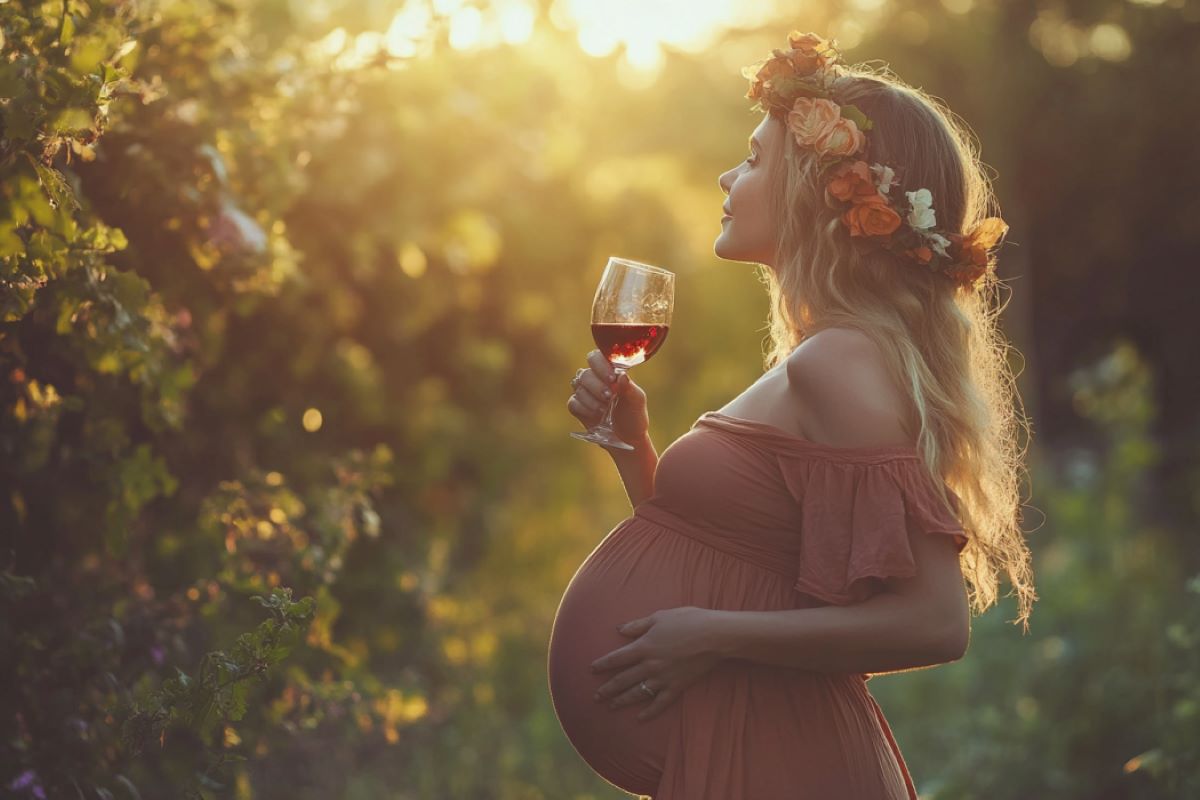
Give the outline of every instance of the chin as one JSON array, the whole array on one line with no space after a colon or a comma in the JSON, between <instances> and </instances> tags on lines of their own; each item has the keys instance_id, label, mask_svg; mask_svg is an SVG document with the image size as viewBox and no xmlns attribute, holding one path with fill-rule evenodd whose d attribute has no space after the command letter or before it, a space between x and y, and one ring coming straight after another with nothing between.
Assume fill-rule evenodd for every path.
<instances>
[{"instance_id":1,"label":"chin","mask_svg":"<svg viewBox=\"0 0 1200 800\"><path fill-rule=\"evenodd\" d=\"M718 258L729 261L749 263L762 263L761 258L748 248L739 247L734 243L728 242L725 236L721 235L714 241L713 252Z\"/></svg>"},{"instance_id":2,"label":"chin","mask_svg":"<svg viewBox=\"0 0 1200 800\"><path fill-rule=\"evenodd\" d=\"M714 254L720 259L737 261L742 259L739 258L738 248L730 244L723 233L716 238L713 247Z\"/></svg>"}]
</instances>

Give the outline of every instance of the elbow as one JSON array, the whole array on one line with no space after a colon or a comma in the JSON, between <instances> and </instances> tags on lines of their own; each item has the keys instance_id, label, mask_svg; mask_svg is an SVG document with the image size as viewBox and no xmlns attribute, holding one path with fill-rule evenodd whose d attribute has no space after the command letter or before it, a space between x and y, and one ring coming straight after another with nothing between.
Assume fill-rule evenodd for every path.
<instances>
[{"instance_id":1,"label":"elbow","mask_svg":"<svg viewBox=\"0 0 1200 800\"><path fill-rule=\"evenodd\" d=\"M965 654L968 648L970 632L969 621L959 618L944 627L933 649L937 659L937 663L946 663L960 660Z\"/></svg>"}]
</instances>

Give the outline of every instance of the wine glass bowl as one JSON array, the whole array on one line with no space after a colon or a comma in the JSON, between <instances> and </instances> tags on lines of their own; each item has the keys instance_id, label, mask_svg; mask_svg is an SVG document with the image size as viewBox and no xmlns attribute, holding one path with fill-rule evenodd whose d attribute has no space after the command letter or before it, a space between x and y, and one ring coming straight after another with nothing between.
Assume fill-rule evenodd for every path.
<instances>
[{"instance_id":1,"label":"wine glass bowl","mask_svg":"<svg viewBox=\"0 0 1200 800\"><path fill-rule=\"evenodd\" d=\"M618 379L629 369L645 362L655 355L664 343L670 326L674 300L674 273L658 267L618 257L610 257L600 280L592 305L591 331L597 347L613 367ZM570 432L572 437L617 450L635 449L617 436L612 427L612 415L617 399L616 395L610 400L604 420L586 431Z\"/></svg>"}]
</instances>

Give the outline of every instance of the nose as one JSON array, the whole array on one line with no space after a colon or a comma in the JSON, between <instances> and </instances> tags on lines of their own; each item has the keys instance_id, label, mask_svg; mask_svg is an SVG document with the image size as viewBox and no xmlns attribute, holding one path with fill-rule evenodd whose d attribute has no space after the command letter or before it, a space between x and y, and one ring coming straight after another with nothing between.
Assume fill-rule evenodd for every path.
<instances>
[{"instance_id":1,"label":"nose","mask_svg":"<svg viewBox=\"0 0 1200 800\"><path fill-rule=\"evenodd\" d=\"M725 194L728 195L731 189L731 183L732 185L731 177L735 170L729 170L719 176L718 182L720 187Z\"/></svg>"}]
</instances>

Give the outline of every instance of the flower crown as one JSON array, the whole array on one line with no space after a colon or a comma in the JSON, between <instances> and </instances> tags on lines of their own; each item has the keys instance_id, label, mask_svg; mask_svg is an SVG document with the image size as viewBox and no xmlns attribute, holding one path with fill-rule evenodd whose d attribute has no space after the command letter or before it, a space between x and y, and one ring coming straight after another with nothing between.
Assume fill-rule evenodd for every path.
<instances>
[{"instance_id":1,"label":"flower crown","mask_svg":"<svg viewBox=\"0 0 1200 800\"><path fill-rule=\"evenodd\" d=\"M931 192L925 188L901 192L895 169L878 163L869 164L867 133L874 125L857 106L837 104L831 97L834 81L847 72L835 40L827 40L814 33L790 32L788 50L776 49L768 60L741 70L751 82L746 98L756 101L753 109L784 115L788 129L798 145L814 150L820 159L820 174L828 193L842 208L841 220L852 236L876 244L906 260L941 274L970 292L989 268L991 252L1009 228L1000 217L987 217L965 236L937 228Z\"/></svg>"}]
</instances>

